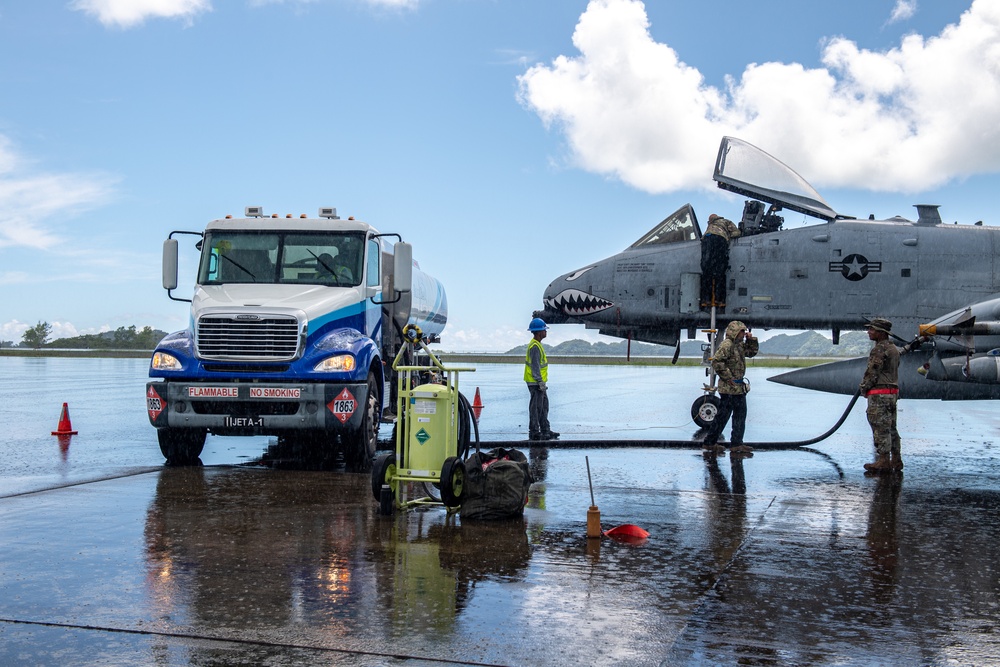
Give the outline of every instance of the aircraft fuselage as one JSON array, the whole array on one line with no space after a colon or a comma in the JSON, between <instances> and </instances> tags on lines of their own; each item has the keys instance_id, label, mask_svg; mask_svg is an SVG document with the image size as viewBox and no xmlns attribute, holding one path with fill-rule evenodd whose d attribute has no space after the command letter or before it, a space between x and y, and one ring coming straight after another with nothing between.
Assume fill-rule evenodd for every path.
<instances>
[{"instance_id":1,"label":"aircraft fuselage","mask_svg":"<svg viewBox=\"0 0 1000 667\"><path fill-rule=\"evenodd\" d=\"M724 320L739 319L756 328L833 330L835 339L841 330L862 329L866 318L885 317L894 322L894 332L907 339L917 334L917 325L1000 292L1000 273L993 259L1000 250L1000 228L893 220L884 221L841 219L827 223L736 238L731 244L726 308L720 316ZM543 316L554 322L578 322L608 335L670 345L677 344L681 332L708 326L710 314L699 309L700 247L698 240L630 248L609 258L557 278L545 290Z\"/></svg>"}]
</instances>

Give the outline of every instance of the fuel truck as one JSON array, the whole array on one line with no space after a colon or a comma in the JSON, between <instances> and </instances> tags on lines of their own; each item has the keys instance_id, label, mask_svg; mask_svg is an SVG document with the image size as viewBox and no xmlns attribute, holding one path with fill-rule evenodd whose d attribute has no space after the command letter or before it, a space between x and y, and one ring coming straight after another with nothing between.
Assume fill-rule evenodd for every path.
<instances>
[{"instance_id":1,"label":"fuel truck","mask_svg":"<svg viewBox=\"0 0 1000 667\"><path fill-rule=\"evenodd\" d=\"M402 343L402 329L409 324L417 326L426 342L438 342L447 321L447 299L441 282L421 271L412 258L412 247L397 234L383 234L365 222L340 218L334 208L320 208L318 218L265 216L261 207L246 207L244 217L211 220L202 232L173 231L163 245L163 286L171 300L191 301L189 328L163 337L152 355L146 392L148 416L168 465L197 464L208 434L224 436L272 435L307 458L342 457L349 471L369 471L377 446L384 405L392 405L391 364ZM182 235L196 235L200 259L192 299L174 297L178 282L178 238Z\"/></svg>"}]
</instances>

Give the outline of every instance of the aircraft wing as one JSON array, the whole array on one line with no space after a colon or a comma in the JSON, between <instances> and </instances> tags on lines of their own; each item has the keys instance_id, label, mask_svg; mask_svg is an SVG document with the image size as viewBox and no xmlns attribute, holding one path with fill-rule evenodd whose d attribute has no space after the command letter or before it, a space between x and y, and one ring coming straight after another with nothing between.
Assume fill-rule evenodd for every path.
<instances>
[{"instance_id":1,"label":"aircraft wing","mask_svg":"<svg viewBox=\"0 0 1000 667\"><path fill-rule=\"evenodd\" d=\"M1000 399L1000 297L995 296L942 316L930 323L919 326L919 333L925 342L920 348L900 357L899 380L901 398L924 398L950 400ZM768 379L783 384L833 393L854 393L867 365L867 358L856 358L795 370Z\"/></svg>"},{"instance_id":2,"label":"aircraft wing","mask_svg":"<svg viewBox=\"0 0 1000 667\"><path fill-rule=\"evenodd\" d=\"M838 215L810 184L792 169L772 156L748 143L734 137L723 137L717 158L713 178L721 188L811 216L830 221L836 219Z\"/></svg>"},{"instance_id":3,"label":"aircraft wing","mask_svg":"<svg viewBox=\"0 0 1000 667\"><path fill-rule=\"evenodd\" d=\"M1000 383L977 382L964 379L949 379L931 380L926 374L925 366L931 363L937 356L936 352L919 350L901 356L899 370L899 398L910 399L970 400L1000 399ZM850 395L857 390L867 366L867 357L859 357L798 369L770 377L769 381L792 386L820 391Z\"/></svg>"}]
</instances>

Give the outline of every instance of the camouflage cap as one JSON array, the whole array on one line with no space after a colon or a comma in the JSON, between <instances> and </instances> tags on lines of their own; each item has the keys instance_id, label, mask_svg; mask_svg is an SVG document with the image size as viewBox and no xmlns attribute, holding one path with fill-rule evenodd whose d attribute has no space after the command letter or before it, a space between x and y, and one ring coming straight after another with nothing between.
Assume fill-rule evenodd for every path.
<instances>
[{"instance_id":1,"label":"camouflage cap","mask_svg":"<svg viewBox=\"0 0 1000 667\"><path fill-rule=\"evenodd\" d=\"M891 332L892 323L888 320L883 318L875 318L865 325L864 329L872 329L883 332L887 334Z\"/></svg>"}]
</instances>

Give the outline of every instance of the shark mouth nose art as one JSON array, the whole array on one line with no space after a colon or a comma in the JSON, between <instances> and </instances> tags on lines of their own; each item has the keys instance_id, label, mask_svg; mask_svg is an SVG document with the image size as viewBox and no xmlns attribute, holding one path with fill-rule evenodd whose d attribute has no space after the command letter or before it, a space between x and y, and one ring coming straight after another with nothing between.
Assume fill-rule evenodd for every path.
<instances>
[{"instance_id":1,"label":"shark mouth nose art","mask_svg":"<svg viewBox=\"0 0 1000 667\"><path fill-rule=\"evenodd\" d=\"M587 316L610 308L615 304L607 300L576 289L566 289L554 297L545 300L546 306L571 316Z\"/></svg>"}]
</instances>

